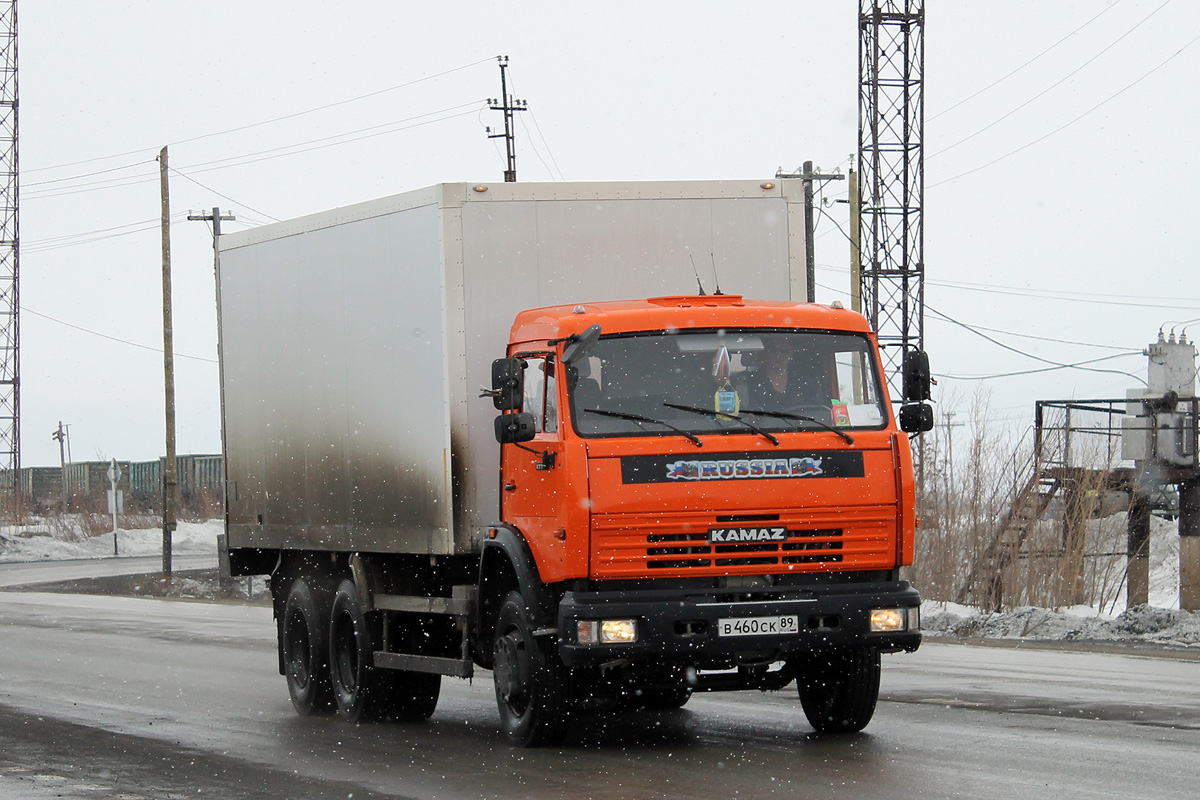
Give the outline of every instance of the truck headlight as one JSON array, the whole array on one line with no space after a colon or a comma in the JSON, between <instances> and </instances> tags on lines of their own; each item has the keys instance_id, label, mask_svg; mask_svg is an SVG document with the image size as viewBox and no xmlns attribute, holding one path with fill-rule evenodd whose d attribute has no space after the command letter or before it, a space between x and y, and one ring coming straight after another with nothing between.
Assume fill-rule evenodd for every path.
<instances>
[{"instance_id":1,"label":"truck headlight","mask_svg":"<svg viewBox=\"0 0 1200 800\"><path fill-rule=\"evenodd\" d=\"M583 620L577 621L577 641L581 644L587 645L602 644L631 644L637 642L637 625L635 619L617 619L615 620Z\"/></svg>"},{"instance_id":2,"label":"truck headlight","mask_svg":"<svg viewBox=\"0 0 1200 800\"><path fill-rule=\"evenodd\" d=\"M600 639L602 643L619 644L631 644L637 642L637 629L636 620L632 619L622 620L605 620L601 622Z\"/></svg>"},{"instance_id":3,"label":"truck headlight","mask_svg":"<svg viewBox=\"0 0 1200 800\"><path fill-rule=\"evenodd\" d=\"M869 616L869 631L874 632L900 632L906 629L907 614L904 609L892 608L890 609L871 609Z\"/></svg>"}]
</instances>

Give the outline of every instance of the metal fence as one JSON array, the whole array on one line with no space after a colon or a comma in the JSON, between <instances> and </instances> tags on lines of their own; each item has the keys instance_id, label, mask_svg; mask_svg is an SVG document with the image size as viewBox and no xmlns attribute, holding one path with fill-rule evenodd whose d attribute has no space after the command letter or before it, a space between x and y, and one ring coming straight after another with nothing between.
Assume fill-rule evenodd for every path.
<instances>
[{"instance_id":1,"label":"metal fence","mask_svg":"<svg viewBox=\"0 0 1200 800\"><path fill-rule=\"evenodd\" d=\"M221 455L184 455L177 458L179 496L182 507L198 513L218 513L223 502L224 464ZM165 457L156 460L140 462L117 461L122 474L117 488L125 494L126 511L153 513L161 510L163 491L162 480ZM68 463L65 468L66 494L69 510L82 511L106 508L109 487L108 472L111 460ZM27 507L35 513L61 509L63 501L63 469L59 467L23 467L20 474L23 496Z\"/></svg>"}]
</instances>

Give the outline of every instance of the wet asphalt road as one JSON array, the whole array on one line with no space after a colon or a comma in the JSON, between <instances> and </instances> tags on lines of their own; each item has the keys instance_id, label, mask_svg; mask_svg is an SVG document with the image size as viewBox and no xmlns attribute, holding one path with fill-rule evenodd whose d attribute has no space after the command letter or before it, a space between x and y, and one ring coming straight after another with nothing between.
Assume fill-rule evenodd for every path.
<instances>
[{"instance_id":1,"label":"wet asphalt road","mask_svg":"<svg viewBox=\"0 0 1200 800\"><path fill-rule=\"evenodd\" d=\"M49 797L174 798L494 798L954 797L1195 798L1200 790L1200 668L1197 654L1155 655L1077 652L1054 649L927 644L916 654L885 657L883 697L872 725L861 735L827 738L811 734L791 688L773 694L739 693L697 696L682 711L583 718L562 749L513 750L502 739L488 675L467 682L446 679L437 713L428 723L347 725L332 717L295 717L276 667L269 608L173 601L0 592L0 796L19 800Z\"/></svg>"}]
</instances>

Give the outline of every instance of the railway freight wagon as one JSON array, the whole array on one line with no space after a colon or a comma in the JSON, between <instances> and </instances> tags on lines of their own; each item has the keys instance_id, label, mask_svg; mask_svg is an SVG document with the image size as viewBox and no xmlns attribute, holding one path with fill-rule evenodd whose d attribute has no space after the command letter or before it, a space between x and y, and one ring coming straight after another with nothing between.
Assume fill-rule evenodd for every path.
<instances>
[{"instance_id":1,"label":"railway freight wagon","mask_svg":"<svg viewBox=\"0 0 1200 800\"><path fill-rule=\"evenodd\" d=\"M912 460L882 379L875 338L860 314L806 302L802 187L785 182L446 184L221 237L218 291L227 520L220 556L230 575L270 574L280 663L294 707L303 715L333 706L345 718L425 718L435 712L442 676L470 677L477 666L491 669L504 731L522 747L559 740L572 716L628 706L679 707L696 691L798 689L798 702L812 725L822 731L858 731L873 716L882 654L919 646L918 594L897 572L912 559L914 528ZM914 358L902 427L917 431L931 422L920 358Z\"/></svg>"}]
</instances>

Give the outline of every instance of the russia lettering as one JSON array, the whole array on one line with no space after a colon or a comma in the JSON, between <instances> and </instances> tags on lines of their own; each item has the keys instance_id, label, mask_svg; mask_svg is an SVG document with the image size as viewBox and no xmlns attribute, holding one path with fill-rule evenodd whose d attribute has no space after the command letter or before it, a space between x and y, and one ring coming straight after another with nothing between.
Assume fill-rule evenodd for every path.
<instances>
[{"instance_id":1,"label":"russia lettering","mask_svg":"<svg viewBox=\"0 0 1200 800\"><path fill-rule=\"evenodd\" d=\"M666 477L671 480L702 480L815 477L823 474L822 459L809 457L784 458L721 460L693 460L677 461L666 464Z\"/></svg>"}]
</instances>

